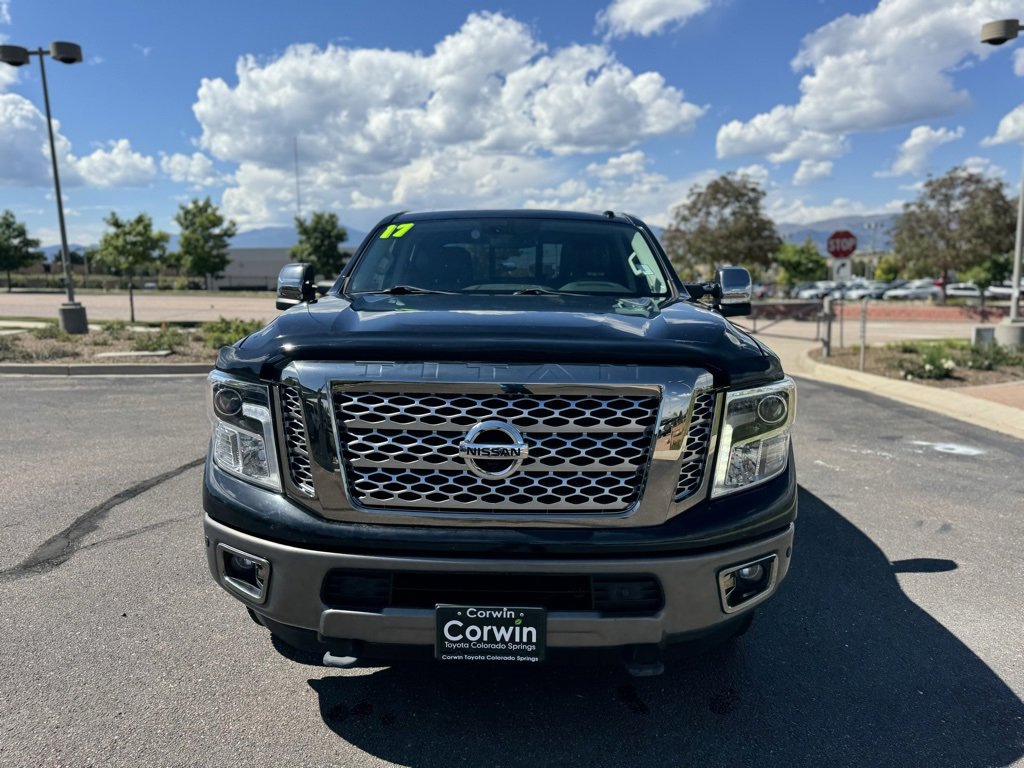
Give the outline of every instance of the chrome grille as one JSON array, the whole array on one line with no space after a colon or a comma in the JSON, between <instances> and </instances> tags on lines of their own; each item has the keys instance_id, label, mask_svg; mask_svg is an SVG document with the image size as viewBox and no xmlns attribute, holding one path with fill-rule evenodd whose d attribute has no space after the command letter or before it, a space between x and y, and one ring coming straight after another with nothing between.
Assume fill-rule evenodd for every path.
<instances>
[{"instance_id":1,"label":"chrome grille","mask_svg":"<svg viewBox=\"0 0 1024 768\"><path fill-rule=\"evenodd\" d=\"M648 462L659 405L658 397L601 395L455 394L407 392L385 393L338 388L332 392L350 498L365 506L436 510L514 512L623 512L638 500ZM529 456L516 474L501 480L480 479L469 471L458 453L458 446L471 426L494 418L519 428L529 447Z\"/></svg>"},{"instance_id":2,"label":"chrome grille","mask_svg":"<svg viewBox=\"0 0 1024 768\"><path fill-rule=\"evenodd\" d=\"M701 487L708 458L708 449L714 420L717 395L712 391L706 391L695 394L676 492L675 500L680 501L693 495Z\"/></svg>"},{"instance_id":3,"label":"chrome grille","mask_svg":"<svg viewBox=\"0 0 1024 768\"><path fill-rule=\"evenodd\" d=\"M280 389L280 401L286 448L287 461L291 479L296 488L307 497L313 497L315 494L301 398L297 388L285 386Z\"/></svg>"}]
</instances>

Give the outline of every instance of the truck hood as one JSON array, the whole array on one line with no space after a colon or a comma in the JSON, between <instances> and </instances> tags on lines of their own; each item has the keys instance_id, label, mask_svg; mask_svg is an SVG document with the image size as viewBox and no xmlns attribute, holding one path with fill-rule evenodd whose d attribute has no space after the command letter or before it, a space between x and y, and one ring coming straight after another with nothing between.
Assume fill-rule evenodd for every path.
<instances>
[{"instance_id":1,"label":"truck hood","mask_svg":"<svg viewBox=\"0 0 1024 768\"><path fill-rule=\"evenodd\" d=\"M252 335L219 352L217 368L247 378L277 379L282 368L293 360L379 361L384 360L646 364L697 366L712 372L718 385L746 386L782 377L777 356L712 310L681 300L659 306L654 300L591 296L395 295L368 294L348 299L329 295L312 304L300 305L289 310Z\"/></svg>"}]
</instances>

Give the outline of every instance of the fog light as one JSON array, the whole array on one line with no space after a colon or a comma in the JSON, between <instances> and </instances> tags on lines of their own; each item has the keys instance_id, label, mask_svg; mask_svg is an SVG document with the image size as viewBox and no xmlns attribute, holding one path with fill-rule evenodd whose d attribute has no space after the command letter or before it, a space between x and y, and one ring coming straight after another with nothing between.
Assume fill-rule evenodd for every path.
<instances>
[{"instance_id":1,"label":"fog light","mask_svg":"<svg viewBox=\"0 0 1024 768\"><path fill-rule=\"evenodd\" d=\"M744 581L757 581L762 578L764 571L764 567L759 563L747 566L740 568L737 574L740 579Z\"/></svg>"},{"instance_id":2,"label":"fog light","mask_svg":"<svg viewBox=\"0 0 1024 768\"><path fill-rule=\"evenodd\" d=\"M227 589L249 601L261 604L266 598L270 574L270 561L222 543L217 544L217 563L222 585Z\"/></svg>"},{"instance_id":3,"label":"fog light","mask_svg":"<svg viewBox=\"0 0 1024 768\"><path fill-rule=\"evenodd\" d=\"M256 569L256 562L250 558L238 555L230 555L230 561L234 571L245 572Z\"/></svg>"},{"instance_id":4,"label":"fog light","mask_svg":"<svg viewBox=\"0 0 1024 768\"><path fill-rule=\"evenodd\" d=\"M718 585L723 611L728 614L752 606L765 599L771 594L775 586L777 566L777 558L775 554L733 566L718 573Z\"/></svg>"}]
</instances>

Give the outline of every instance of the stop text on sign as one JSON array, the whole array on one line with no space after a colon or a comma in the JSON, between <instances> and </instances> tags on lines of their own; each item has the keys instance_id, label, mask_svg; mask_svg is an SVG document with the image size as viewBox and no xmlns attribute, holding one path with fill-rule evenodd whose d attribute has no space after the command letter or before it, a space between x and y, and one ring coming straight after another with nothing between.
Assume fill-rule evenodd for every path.
<instances>
[{"instance_id":1,"label":"stop text on sign","mask_svg":"<svg viewBox=\"0 0 1024 768\"><path fill-rule=\"evenodd\" d=\"M833 233L829 238L827 242L827 249L830 255L836 258L848 258L856 250L857 242L856 237L851 231L841 230Z\"/></svg>"}]
</instances>

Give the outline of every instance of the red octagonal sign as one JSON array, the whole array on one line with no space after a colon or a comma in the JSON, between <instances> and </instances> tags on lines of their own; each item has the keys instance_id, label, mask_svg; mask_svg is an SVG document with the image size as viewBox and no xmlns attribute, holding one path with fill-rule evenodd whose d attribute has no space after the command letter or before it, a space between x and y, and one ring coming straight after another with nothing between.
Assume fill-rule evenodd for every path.
<instances>
[{"instance_id":1,"label":"red octagonal sign","mask_svg":"<svg viewBox=\"0 0 1024 768\"><path fill-rule=\"evenodd\" d=\"M833 233L829 238L827 242L827 249L831 256L835 258L848 258L856 251L857 242L856 236L852 232L845 230L840 230Z\"/></svg>"}]
</instances>

